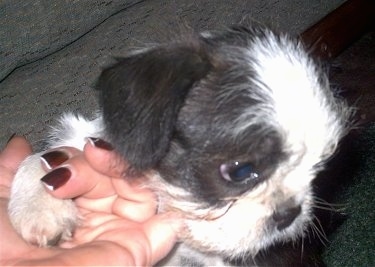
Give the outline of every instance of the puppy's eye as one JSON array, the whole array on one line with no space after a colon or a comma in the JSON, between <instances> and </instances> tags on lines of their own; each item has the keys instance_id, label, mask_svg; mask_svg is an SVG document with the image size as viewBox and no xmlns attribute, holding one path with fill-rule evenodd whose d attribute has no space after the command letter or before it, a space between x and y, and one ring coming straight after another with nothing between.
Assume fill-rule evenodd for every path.
<instances>
[{"instance_id":1,"label":"puppy's eye","mask_svg":"<svg viewBox=\"0 0 375 267\"><path fill-rule=\"evenodd\" d=\"M238 183L247 183L251 181L252 180L256 180L259 176L257 172L254 169L252 164L248 162L239 162L238 161L228 164L222 164L220 167L220 172L222 177L226 180Z\"/></svg>"}]
</instances>

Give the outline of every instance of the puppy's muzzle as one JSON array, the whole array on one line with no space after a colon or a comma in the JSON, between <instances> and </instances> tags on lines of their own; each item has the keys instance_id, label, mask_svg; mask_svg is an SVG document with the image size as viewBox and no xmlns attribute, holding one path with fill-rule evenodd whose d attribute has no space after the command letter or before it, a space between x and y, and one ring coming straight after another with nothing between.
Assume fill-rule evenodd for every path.
<instances>
[{"instance_id":1,"label":"puppy's muzzle","mask_svg":"<svg viewBox=\"0 0 375 267\"><path fill-rule=\"evenodd\" d=\"M279 231L283 230L291 225L301 213L302 211L301 205L296 204L294 200L291 199L280 205L272 215L270 218L270 225L275 227Z\"/></svg>"}]
</instances>

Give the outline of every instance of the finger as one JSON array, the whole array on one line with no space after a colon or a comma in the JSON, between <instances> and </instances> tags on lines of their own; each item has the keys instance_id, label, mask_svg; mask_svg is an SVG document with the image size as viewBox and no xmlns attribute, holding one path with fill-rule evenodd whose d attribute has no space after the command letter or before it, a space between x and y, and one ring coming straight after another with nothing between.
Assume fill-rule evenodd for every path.
<instances>
[{"instance_id":1,"label":"finger","mask_svg":"<svg viewBox=\"0 0 375 267\"><path fill-rule=\"evenodd\" d=\"M128 163L122 159L119 155L114 152L111 145L100 139L88 138L88 142L84 148L85 157L92 167L93 168L102 173L113 177L117 177L121 179L112 179L113 186L118 196L115 202L113 203L112 212L117 215L139 222L145 221L155 214L157 204L155 195L148 189L142 187L142 178L127 178L122 176L128 167ZM81 206L87 206L84 199L79 199Z\"/></svg>"},{"instance_id":2,"label":"finger","mask_svg":"<svg viewBox=\"0 0 375 267\"><path fill-rule=\"evenodd\" d=\"M69 266L134 266L140 266L135 262L134 258L128 250L122 246L114 242L108 241L95 241L76 247L72 249L68 249L65 253L60 255L62 265ZM52 258L52 263L56 264L56 260Z\"/></svg>"},{"instance_id":3,"label":"finger","mask_svg":"<svg viewBox=\"0 0 375 267\"><path fill-rule=\"evenodd\" d=\"M125 261L124 265L139 266L152 266L152 252L150 244L148 238L143 230L143 226L129 221L120 220L116 222L110 222L110 224L114 223L116 225L111 225L107 231L99 232L95 238L92 242L83 244L84 247L87 244L94 244L104 242L110 242L117 245L123 249L124 261ZM77 245L73 250L77 248L82 247Z\"/></svg>"},{"instance_id":4,"label":"finger","mask_svg":"<svg viewBox=\"0 0 375 267\"><path fill-rule=\"evenodd\" d=\"M113 266L135 266L134 260L127 250L121 246L113 242L107 241L96 241L76 247L72 249L52 248L37 248L34 254L29 253L26 257L21 257L16 260L9 261L9 265L22 266Z\"/></svg>"},{"instance_id":5,"label":"finger","mask_svg":"<svg viewBox=\"0 0 375 267\"><path fill-rule=\"evenodd\" d=\"M111 149L111 145L100 139L88 138L88 141L84 148L84 154L87 160L92 167L92 168L101 173L116 178L122 178L113 180L114 187L120 197L138 202L148 201L155 197L150 192L150 190L146 189L142 186L144 177L128 177L124 176L127 172L129 165L124 159L113 150Z\"/></svg>"},{"instance_id":6,"label":"finger","mask_svg":"<svg viewBox=\"0 0 375 267\"><path fill-rule=\"evenodd\" d=\"M24 253L28 250L28 246L25 242L15 231L9 219L7 205L8 207L9 189L15 172L22 160L24 160L31 152L31 145L22 137L13 137L8 143L4 150L0 154L0 235L3 240L10 240L13 242L4 242L0 250L0 259L10 258L20 253Z\"/></svg>"},{"instance_id":7,"label":"finger","mask_svg":"<svg viewBox=\"0 0 375 267\"><path fill-rule=\"evenodd\" d=\"M128 222L124 222L121 227L121 220L116 227L110 227L111 230L105 231L96 237L96 240L105 241L111 241L120 245L126 249L134 260L135 265L146 266L150 266L155 264L165 257L173 248L177 241L176 229L170 219L163 215L157 215L144 224L140 224Z\"/></svg>"},{"instance_id":8,"label":"finger","mask_svg":"<svg viewBox=\"0 0 375 267\"><path fill-rule=\"evenodd\" d=\"M15 172L20 164L27 156L31 154L32 150L31 146L28 141L24 138L19 136L15 136L10 139L8 143L0 155L0 159L1 165L7 168L13 172Z\"/></svg>"},{"instance_id":9,"label":"finger","mask_svg":"<svg viewBox=\"0 0 375 267\"><path fill-rule=\"evenodd\" d=\"M125 173L129 166L127 162L119 155L114 151L111 145L100 139L96 138L87 138L88 141L84 147L84 153L87 160L95 170L109 176L116 177L122 177L124 173Z\"/></svg>"},{"instance_id":10,"label":"finger","mask_svg":"<svg viewBox=\"0 0 375 267\"><path fill-rule=\"evenodd\" d=\"M113 204L112 210L114 214L116 214L122 217L130 219L134 221L141 222L148 220L152 216L156 213L157 207L157 199L154 193L150 190L144 187L140 184L135 185L129 184L126 179L112 179L113 186L118 196L119 196Z\"/></svg>"},{"instance_id":11,"label":"finger","mask_svg":"<svg viewBox=\"0 0 375 267\"><path fill-rule=\"evenodd\" d=\"M75 235L73 241L62 243L60 247L76 249L89 244L94 244L104 242L109 242L117 245L122 248L125 256L123 259L126 263L123 265L142 266L150 266L151 264L152 254L149 241L143 230L142 225L137 223L119 218L115 219L110 218L94 228L84 229L79 229ZM80 230L84 232L80 234Z\"/></svg>"},{"instance_id":12,"label":"finger","mask_svg":"<svg viewBox=\"0 0 375 267\"><path fill-rule=\"evenodd\" d=\"M15 136L10 140L4 149L0 154L0 196L8 199L10 191L10 187L17 169L20 164L31 152L31 147L29 143L22 137Z\"/></svg>"},{"instance_id":13,"label":"finger","mask_svg":"<svg viewBox=\"0 0 375 267\"><path fill-rule=\"evenodd\" d=\"M61 165L70 159L83 153L82 152L82 151L76 148L72 147L62 146L63 147L58 147L47 151L41 155L41 160L42 166L46 172L48 172L55 168L59 167Z\"/></svg>"},{"instance_id":14,"label":"finger","mask_svg":"<svg viewBox=\"0 0 375 267\"><path fill-rule=\"evenodd\" d=\"M91 212L84 215L83 224L78 227L75 231L73 239L58 245L61 247L69 248L96 240L105 233L114 231L117 229L121 236L120 230L126 228L124 229L134 228L135 222L121 218L115 215L106 213L95 212Z\"/></svg>"},{"instance_id":15,"label":"finger","mask_svg":"<svg viewBox=\"0 0 375 267\"><path fill-rule=\"evenodd\" d=\"M102 216L97 214L90 214L88 220L92 223L87 227L78 228L72 241L64 243L60 246L67 248L74 248L82 244L86 244L90 242L106 241L115 243L123 247L130 259L133 259L133 265L137 265L148 266L153 265L166 256L171 250L177 241L176 232L178 228L173 227L177 225L164 215L158 215L154 217L145 224L140 224L127 220L117 218L110 215L106 215Z\"/></svg>"},{"instance_id":16,"label":"finger","mask_svg":"<svg viewBox=\"0 0 375 267\"><path fill-rule=\"evenodd\" d=\"M8 202L6 198L1 195L0 198L0 234L1 238L0 253L0 259L12 258L23 254L28 251L30 247L21 237L15 230L9 219L8 210Z\"/></svg>"},{"instance_id":17,"label":"finger","mask_svg":"<svg viewBox=\"0 0 375 267\"><path fill-rule=\"evenodd\" d=\"M117 216L131 220L137 222L143 222L147 220L155 214L157 209L157 203L152 193L148 192L144 192L144 201L135 201L131 199L123 198L115 193L113 195L96 199L84 197L80 197L75 200L76 205L82 210L89 210L92 212L109 212Z\"/></svg>"},{"instance_id":18,"label":"finger","mask_svg":"<svg viewBox=\"0 0 375 267\"><path fill-rule=\"evenodd\" d=\"M161 260L166 257L175 245L178 240L177 234L180 230L182 226L181 222L177 219L168 217L168 214L161 214L155 216L149 221L144 225L144 230L149 240L152 252L151 257L151 261L153 265Z\"/></svg>"},{"instance_id":19,"label":"finger","mask_svg":"<svg viewBox=\"0 0 375 267\"><path fill-rule=\"evenodd\" d=\"M114 190L113 190L110 178L94 170L88 163L82 153L81 153L74 156L55 169L50 172L42 178L42 182L44 182L49 192L54 196L58 198L75 198L79 196L89 198L105 198L114 195Z\"/></svg>"}]
</instances>

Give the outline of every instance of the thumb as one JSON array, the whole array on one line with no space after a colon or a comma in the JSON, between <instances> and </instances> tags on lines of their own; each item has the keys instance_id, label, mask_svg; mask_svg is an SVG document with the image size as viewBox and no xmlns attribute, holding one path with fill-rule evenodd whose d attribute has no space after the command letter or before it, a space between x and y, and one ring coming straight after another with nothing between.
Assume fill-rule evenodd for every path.
<instances>
[{"instance_id":1,"label":"thumb","mask_svg":"<svg viewBox=\"0 0 375 267\"><path fill-rule=\"evenodd\" d=\"M82 152L71 157L62 164L53 169L44 176L41 180L44 184L48 192L55 197L60 198L74 198L82 196L89 198L101 198L110 196L114 194L111 181L108 177L98 172L91 167L86 160Z\"/></svg>"},{"instance_id":2,"label":"thumb","mask_svg":"<svg viewBox=\"0 0 375 267\"><path fill-rule=\"evenodd\" d=\"M149 220L145 225L145 231L148 237L151 246L152 256L152 263L155 264L167 256L174 246L178 240L177 233L181 227L181 224L178 219L173 220L167 216L169 214L158 214Z\"/></svg>"},{"instance_id":3,"label":"thumb","mask_svg":"<svg viewBox=\"0 0 375 267\"><path fill-rule=\"evenodd\" d=\"M1 165L7 168L14 173L15 173L17 169L20 164L27 156L31 154L32 151L31 146L25 138L18 136L13 136L8 142L6 146L0 155L0 159Z\"/></svg>"},{"instance_id":4,"label":"thumb","mask_svg":"<svg viewBox=\"0 0 375 267\"><path fill-rule=\"evenodd\" d=\"M87 139L88 141L84 148L84 154L87 160L95 170L103 174L113 177L122 177L127 170L129 165L120 155L116 153L112 145L101 139L89 137Z\"/></svg>"}]
</instances>

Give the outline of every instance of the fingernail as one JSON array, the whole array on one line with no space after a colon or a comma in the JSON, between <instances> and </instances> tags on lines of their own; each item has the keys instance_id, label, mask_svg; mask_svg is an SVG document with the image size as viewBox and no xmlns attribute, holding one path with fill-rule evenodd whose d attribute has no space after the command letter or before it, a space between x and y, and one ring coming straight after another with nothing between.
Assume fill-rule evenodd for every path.
<instances>
[{"instance_id":1,"label":"fingernail","mask_svg":"<svg viewBox=\"0 0 375 267\"><path fill-rule=\"evenodd\" d=\"M42 155L41 158L42 161L48 169L52 169L60 165L69 159L69 157L65 152L57 150L49 152L48 152Z\"/></svg>"},{"instance_id":2,"label":"fingernail","mask_svg":"<svg viewBox=\"0 0 375 267\"><path fill-rule=\"evenodd\" d=\"M71 176L71 172L68 168L64 167L61 167L50 172L44 176L41 180L46 187L50 190L53 191L59 188L65 184L67 183Z\"/></svg>"},{"instance_id":3,"label":"fingernail","mask_svg":"<svg viewBox=\"0 0 375 267\"><path fill-rule=\"evenodd\" d=\"M87 137L88 141L94 146L98 148L110 151L114 150L114 147L109 143L99 138L89 137Z\"/></svg>"},{"instance_id":4,"label":"fingernail","mask_svg":"<svg viewBox=\"0 0 375 267\"><path fill-rule=\"evenodd\" d=\"M16 133L13 133L9 138L6 143L7 145L16 135Z\"/></svg>"}]
</instances>

